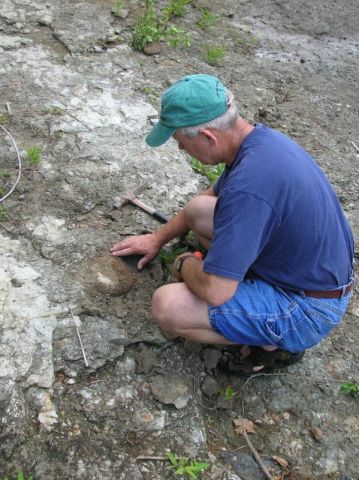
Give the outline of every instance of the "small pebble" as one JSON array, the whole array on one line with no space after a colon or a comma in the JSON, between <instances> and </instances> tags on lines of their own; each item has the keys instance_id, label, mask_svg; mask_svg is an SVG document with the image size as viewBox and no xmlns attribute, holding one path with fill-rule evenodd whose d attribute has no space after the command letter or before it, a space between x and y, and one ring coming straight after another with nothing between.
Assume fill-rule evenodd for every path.
<instances>
[{"instance_id":1,"label":"small pebble","mask_svg":"<svg viewBox=\"0 0 359 480\"><path fill-rule=\"evenodd\" d=\"M323 437L323 433L321 429L317 427L312 427L311 429L310 427L310 432L315 441L319 442L321 441Z\"/></svg>"}]
</instances>

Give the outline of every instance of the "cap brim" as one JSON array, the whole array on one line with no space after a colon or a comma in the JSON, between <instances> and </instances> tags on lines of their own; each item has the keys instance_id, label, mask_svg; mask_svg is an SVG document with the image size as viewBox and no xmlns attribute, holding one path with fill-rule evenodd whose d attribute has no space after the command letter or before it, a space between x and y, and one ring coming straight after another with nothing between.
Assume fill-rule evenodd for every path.
<instances>
[{"instance_id":1,"label":"cap brim","mask_svg":"<svg viewBox=\"0 0 359 480\"><path fill-rule=\"evenodd\" d=\"M176 129L175 127L169 127L164 125L159 122L158 122L151 131L150 131L145 140L147 144L151 147L156 147L161 145L165 143L172 135Z\"/></svg>"}]
</instances>

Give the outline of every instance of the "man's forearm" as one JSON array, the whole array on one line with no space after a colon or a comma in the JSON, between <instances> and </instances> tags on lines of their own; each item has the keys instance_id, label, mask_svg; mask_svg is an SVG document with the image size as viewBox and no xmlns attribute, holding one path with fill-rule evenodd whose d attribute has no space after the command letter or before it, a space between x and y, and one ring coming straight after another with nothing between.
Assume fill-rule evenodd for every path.
<instances>
[{"instance_id":1,"label":"man's forearm","mask_svg":"<svg viewBox=\"0 0 359 480\"><path fill-rule=\"evenodd\" d=\"M179 213L174 216L169 222L163 225L159 228L153 232L156 236L161 244L162 245L179 236L183 235L189 231L189 228L185 219L184 208Z\"/></svg>"},{"instance_id":2,"label":"man's forearm","mask_svg":"<svg viewBox=\"0 0 359 480\"><path fill-rule=\"evenodd\" d=\"M232 297L235 292L238 285L238 281L223 277L220 277L203 271L203 261L193 256L189 256L183 263L181 270L181 277L189 289L199 298L214 306L218 306L224 303Z\"/></svg>"}]
</instances>

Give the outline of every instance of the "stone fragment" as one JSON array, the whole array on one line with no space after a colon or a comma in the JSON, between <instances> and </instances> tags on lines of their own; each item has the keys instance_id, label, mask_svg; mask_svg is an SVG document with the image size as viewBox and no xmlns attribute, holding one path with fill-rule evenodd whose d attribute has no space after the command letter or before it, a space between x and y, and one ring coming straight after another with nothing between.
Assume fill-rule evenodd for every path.
<instances>
[{"instance_id":1,"label":"stone fragment","mask_svg":"<svg viewBox=\"0 0 359 480\"><path fill-rule=\"evenodd\" d=\"M51 400L50 395L47 391L44 395L42 407L38 415L38 420L43 427L47 430L51 430L54 425L58 422L58 418L55 407Z\"/></svg>"},{"instance_id":2,"label":"stone fragment","mask_svg":"<svg viewBox=\"0 0 359 480\"><path fill-rule=\"evenodd\" d=\"M320 428L316 427L312 427L311 429L310 427L310 432L315 441L320 442L322 440L323 436L323 432Z\"/></svg>"},{"instance_id":3,"label":"stone fragment","mask_svg":"<svg viewBox=\"0 0 359 480\"><path fill-rule=\"evenodd\" d=\"M162 431L165 426L166 412L162 411L153 413L146 409L138 411L133 415L130 430L141 431Z\"/></svg>"},{"instance_id":4,"label":"stone fragment","mask_svg":"<svg viewBox=\"0 0 359 480\"><path fill-rule=\"evenodd\" d=\"M22 37L6 36L8 35L1 35L0 38L0 47L1 47L5 50L11 50L19 48L23 41Z\"/></svg>"},{"instance_id":5,"label":"stone fragment","mask_svg":"<svg viewBox=\"0 0 359 480\"><path fill-rule=\"evenodd\" d=\"M135 362L134 358L130 357L125 357L124 359L120 359L117 363L115 369L115 374L117 375L130 374L135 372L136 365Z\"/></svg>"},{"instance_id":6,"label":"stone fragment","mask_svg":"<svg viewBox=\"0 0 359 480\"><path fill-rule=\"evenodd\" d=\"M117 17L122 19L126 19L128 17L129 13L128 9L122 8L119 10L114 7L111 11Z\"/></svg>"},{"instance_id":7,"label":"stone fragment","mask_svg":"<svg viewBox=\"0 0 359 480\"><path fill-rule=\"evenodd\" d=\"M217 367L218 362L222 355L220 351L216 349L212 348L206 348L201 352L201 356L204 362L205 366L208 370L212 370Z\"/></svg>"},{"instance_id":8,"label":"stone fragment","mask_svg":"<svg viewBox=\"0 0 359 480\"><path fill-rule=\"evenodd\" d=\"M157 355L146 347L142 346L142 348L137 352L134 355L137 365L137 372L140 373L144 373L145 375L149 374L153 367L157 364L158 360Z\"/></svg>"},{"instance_id":9,"label":"stone fragment","mask_svg":"<svg viewBox=\"0 0 359 480\"><path fill-rule=\"evenodd\" d=\"M87 359L90 368L95 369L100 368L108 362L113 361L121 357L124 351L124 346L112 342L113 339L117 339L124 336L123 331L108 321L102 319L97 317L90 316L81 318L82 322L79 329ZM85 368L83 357L73 322L66 319L59 324L54 333L54 360L56 372L60 370L68 376L73 376L72 371L76 372L81 371Z\"/></svg>"},{"instance_id":10,"label":"stone fragment","mask_svg":"<svg viewBox=\"0 0 359 480\"><path fill-rule=\"evenodd\" d=\"M124 471L122 471L118 480L140 480L144 479L137 465L131 465L127 467L126 466Z\"/></svg>"},{"instance_id":11,"label":"stone fragment","mask_svg":"<svg viewBox=\"0 0 359 480\"><path fill-rule=\"evenodd\" d=\"M51 26L54 20L52 16L48 14L46 14L38 20L38 24L42 26Z\"/></svg>"},{"instance_id":12,"label":"stone fragment","mask_svg":"<svg viewBox=\"0 0 359 480\"><path fill-rule=\"evenodd\" d=\"M160 376L154 377L150 384L150 388L154 396L161 402L165 404L174 404L177 409L180 409L185 407L192 396L192 386L190 380L184 377L177 375L166 375L164 376Z\"/></svg>"},{"instance_id":13,"label":"stone fragment","mask_svg":"<svg viewBox=\"0 0 359 480\"><path fill-rule=\"evenodd\" d=\"M201 387L202 391L207 397L216 396L218 395L220 389L220 385L219 384L214 378L210 376L206 376L203 382Z\"/></svg>"},{"instance_id":14,"label":"stone fragment","mask_svg":"<svg viewBox=\"0 0 359 480\"><path fill-rule=\"evenodd\" d=\"M192 342L188 340L185 340L184 344L184 348L186 352L191 353L198 353L202 350L202 346L200 343L196 342Z\"/></svg>"},{"instance_id":15,"label":"stone fragment","mask_svg":"<svg viewBox=\"0 0 359 480\"><path fill-rule=\"evenodd\" d=\"M144 46L143 50L146 55L154 55L159 54L162 52L163 48L163 43L161 42L150 42Z\"/></svg>"},{"instance_id":16,"label":"stone fragment","mask_svg":"<svg viewBox=\"0 0 359 480\"><path fill-rule=\"evenodd\" d=\"M115 390L115 395L116 401L122 405L124 405L128 403L135 397L136 393L136 391L134 387L130 385L131 386L125 386Z\"/></svg>"}]
</instances>

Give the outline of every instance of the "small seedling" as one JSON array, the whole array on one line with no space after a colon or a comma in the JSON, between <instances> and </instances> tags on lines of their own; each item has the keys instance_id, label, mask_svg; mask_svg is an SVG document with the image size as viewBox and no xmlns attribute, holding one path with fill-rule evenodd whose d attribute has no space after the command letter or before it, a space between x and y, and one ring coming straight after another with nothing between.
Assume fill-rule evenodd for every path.
<instances>
[{"instance_id":1,"label":"small seedling","mask_svg":"<svg viewBox=\"0 0 359 480\"><path fill-rule=\"evenodd\" d=\"M7 210L6 209L4 206L0 206L0 221L4 220L6 217Z\"/></svg>"},{"instance_id":2,"label":"small seedling","mask_svg":"<svg viewBox=\"0 0 359 480\"><path fill-rule=\"evenodd\" d=\"M211 166L202 164L201 162L196 159L192 157L191 160L191 166L194 171L207 177L207 178L211 184L215 182L216 179L220 176L223 171L225 167L224 164L219 164L215 166Z\"/></svg>"},{"instance_id":3,"label":"small seedling","mask_svg":"<svg viewBox=\"0 0 359 480\"><path fill-rule=\"evenodd\" d=\"M117 17L121 15L121 12L123 8L123 1L121 0L116 0L115 3L115 4L112 10L113 15Z\"/></svg>"},{"instance_id":4,"label":"small seedling","mask_svg":"<svg viewBox=\"0 0 359 480\"><path fill-rule=\"evenodd\" d=\"M156 90L155 89L155 88L149 86L145 86L143 89L144 93L145 93L150 96L156 96L157 94Z\"/></svg>"},{"instance_id":5,"label":"small seedling","mask_svg":"<svg viewBox=\"0 0 359 480\"><path fill-rule=\"evenodd\" d=\"M17 476L17 480L26 480L25 476L24 475L23 471L19 471ZM26 479L29 480L33 480L33 478L34 477L30 476ZM9 480L7 476L3 479L5 480Z\"/></svg>"},{"instance_id":6,"label":"small seedling","mask_svg":"<svg viewBox=\"0 0 359 480\"><path fill-rule=\"evenodd\" d=\"M5 125L5 124L9 123L9 116L5 114L6 115L0 115L0 123L1 125Z\"/></svg>"},{"instance_id":7,"label":"small seedling","mask_svg":"<svg viewBox=\"0 0 359 480\"><path fill-rule=\"evenodd\" d=\"M29 147L27 150L27 155L30 162L33 166L38 166L41 161L41 147L36 145L32 147Z\"/></svg>"},{"instance_id":8,"label":"small seedling","mask_svg":"<svg viewBox=\"0 0 359 480\"><path fill-rule=\"evenodd\" d=\"M47 113L51 114L52 115L59 115L63 114L64 110L60 107L54 106L47 109Z\"/></svg>"},{"instance_id":9,"label":"small seedling","mask_svg":"<svg viewBox=\"0 0 359 480\"><path fill-rule=\"evenodd\" d=\"M218 19L218 17L210 12L211 11L205 8L201 8L201 18L198 20L197 25L200 29L205 30L211 26L215 25Z\"/></svg>"},{"instance_id":10,"label":"small seedling","mask_svg":"<svg viewBox=\"0 0 359 480\"><path fill-rule=\"evenodd\" d=\"M224 46L218 45L217 46L213 46L208 48L205 53L204 58L204 59L209 65L214 66L218 66L220 62L224 57L226 52L226 48Z\"/></svg>"},{"instance_id":11,"label":"small seedling","mask_svg":"<svg viewBox=\"0 0 359 480\"><path fill-rule=\"evenodd\" d=\"M235 395L235 391L231 385L228 385L225 390L220 390L219 393L224 396L225 400L230 401L228 400L232 400Z\"/></svg>"},{"instance_id":12,"label":"small seedling","mask_svg":"<svg viewBox=\"0 0 359 480\"><path fill-rule=\"evenodd\" d=\"M168 452L168 458L172 465L175 470L175 475L186 475L192 479L198 479L198 475L200 475L205 470L209 469L210 465L204 462L198 462L195 460L191 460L186 457L181 457L177 458L172 452Z\"/></svg>"},{"instance_id":13,"label":"small seedling","mask_svg":"<svg viewBox=\"0 0 359 480\"><path fill-rule=\"evenodd\" d=\"M5 192L5 191L1 186L0 188L0 198L4 196Z\"/></svg>"},{"instance_id":14,"label":"small seedling","mask_svg":"<svg viewBox=\"0 0 359 480\"><path fill-rule=\"evenodd\" d=\"M169 2L162 12L163 16L164 19L168 17L168 21L171 17L184 17L186 14L186 7L191 0L169 0Z\"/></svg>"},{"instance_id":15,"label":"small seedling","mask_svg":"<svg viewBox=\"0 0 359 480\"><path fill-rule=\"evenodd\" d=\"M346 382L348 383L343 383L340 388L340 389L343 393L348 394L353 396L357 396L359 393L359 383L354 383Z\"/></svg>"},{"instance_id":16,"label":"small seedling","mask_svg":"<svg viewBox=\"0 0 359 480\"><path fill-rule=\"evenodd\" d=\"M5 170L0 170L0 178L9 178L11 176L10 172L9 172Z\"/></svg>"},{"instance_id":17,"label":"small seedling","mask_svg":"<svg viewBox=\"0 0 359 480\"><path fill-rule=\"evenodd\" d=\"M249 33L245 34L242 34L237 37L236 42L239 46L250 47L258 47L259 45L259 40L253 35Z\"/></svg>"}]
</instances>

